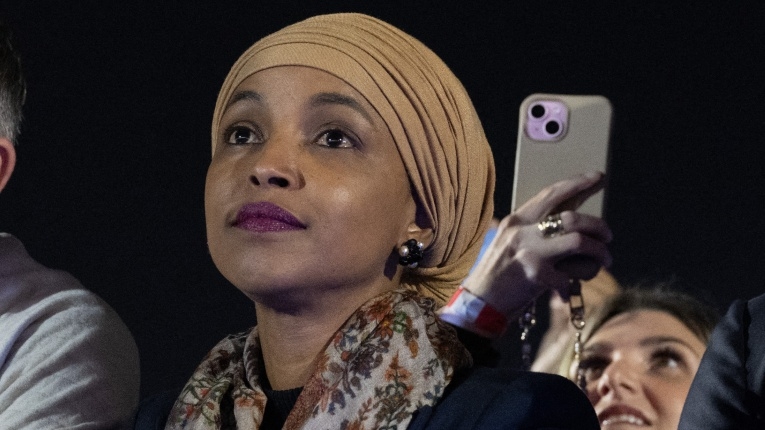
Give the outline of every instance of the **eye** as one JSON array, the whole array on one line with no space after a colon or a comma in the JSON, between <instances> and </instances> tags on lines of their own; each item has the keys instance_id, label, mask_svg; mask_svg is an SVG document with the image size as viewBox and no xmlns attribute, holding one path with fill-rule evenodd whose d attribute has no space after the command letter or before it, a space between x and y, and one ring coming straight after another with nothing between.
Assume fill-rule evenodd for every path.
<instances>
[{"instance_id":1,"label":"eye","mask_svg":"<svg viewBox=\"0 0 765 430\"><path fill-rule=\"evenodd\" d=\"M348 136L342 131L338 129L332 129L324 132L320 135L317 144L332 148L353 148L357 146L355 141Z\"/></svg>"},{"instance_id":2,"label":"eye","mask_svg":"<svg viewBox=\"0 0 765 430\"><path fill-rule=\"evenodd\" d=\"M671 348L665 348L654 351L651 355L650 368L654 370L673 369L677 369L684 366L684 361L680 353Z\"/></svg>"},{"instance_id":3,"label":"eye","mask_svg":"<svg viewBox=\"0 0 765 430\"><path fill-rule=\"evenodd\" d=\"M260 137L257 132L247 127L239 126L235 126L227 129L225 135L227 143L233 145L245 145L255 143L261 141Z\"/></svg>"},{"instance_id":4,"label":"eye","mask_svg":"<svg viewBox=\"0 0 765 430\"><path fill-rule=\"evenodd\" d=\"M583 375L588 385L596 381L601 377L604 370L610 363L610 360L604 357L598 356L594 356L590 357L586 357L581 360L578 367L578 374Z\"/></svg>"}]
</instances>

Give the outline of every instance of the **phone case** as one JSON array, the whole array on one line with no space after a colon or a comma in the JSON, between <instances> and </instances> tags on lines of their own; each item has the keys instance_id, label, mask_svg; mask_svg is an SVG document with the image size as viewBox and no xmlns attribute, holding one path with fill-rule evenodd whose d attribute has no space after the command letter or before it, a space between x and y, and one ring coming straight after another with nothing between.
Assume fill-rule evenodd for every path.
<instances>
[{"instance_id":1,"label":"phone case","mask_svg":"<svg viewBox=\"0 0 765 430\"><path fill-rule=\"evenodd\" d=\"M598 95L532 94L521 103L515 165L512 202L510 207L513 211L546 187L560 180L590 171L599 171L607 173L612 112L612 107L608 98ZM577 211L602 217L605 204L605 192L601 190L582 203ZM539 113L545 110L551 115L557 115L566 122L556 129L556 125L540 124ZM554 106L562 104L563 108L556 110Z\"/></svg>"}]
</instances>

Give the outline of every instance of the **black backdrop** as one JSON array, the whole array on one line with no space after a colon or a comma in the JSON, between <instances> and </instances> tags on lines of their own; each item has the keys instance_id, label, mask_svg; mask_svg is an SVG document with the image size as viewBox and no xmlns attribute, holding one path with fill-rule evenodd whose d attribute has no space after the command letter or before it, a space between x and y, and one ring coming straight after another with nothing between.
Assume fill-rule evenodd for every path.
<instances>
[{"instance_id":1,"label":"black backdrop","mask_svg":"<svg viewBox=\"0 0 765 430\"><path fill-rule=\"evenodd\" d=\"M765 8L761 2L710 2L702 7L679 1L660 5L556 1L438 2L383 1L265 2L253 1L191 2L1 1L0 15L14 30L30 86L16 172L0 199L0 229L16 234L40 262L70 271L117 309L133 332L141 351L144 395L182 384L207 350L225 334L242 330L254 323L252 305L217 273L206 252L202 204L203 182L209 155L209 124L218 87L237 56L259 37L312 14L354 10L376 15L415 35L445 59L470 92L492 144L498 169L497 216L505 215L509 206L519 103L532 92L599 93L611 98L615 112L609 203L606 215L615 233L613 273L624 283L673 277L723 309L735 298L758 295L765 279L762 134L765 125L763 53Z\"/></svg>"}]
</instances>

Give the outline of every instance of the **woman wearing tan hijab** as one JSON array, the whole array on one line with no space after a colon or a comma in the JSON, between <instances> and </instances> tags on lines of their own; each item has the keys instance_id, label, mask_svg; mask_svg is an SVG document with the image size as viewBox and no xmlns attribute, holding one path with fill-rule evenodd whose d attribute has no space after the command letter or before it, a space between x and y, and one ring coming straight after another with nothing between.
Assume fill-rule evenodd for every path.
<instances>
[{"instance_id":1,"label":"woman wearing tan hijab","mask_svg":"<svg viewBox=\"0 0 765 430\"><path fill-rule=\"evenodd\" d=\"M256 42L234 65L220 90L212 124L212 159L207 176L205 202L209 250L220 272L255 303L258 325L249 332L227 337L212 349L183 389L167 419L166 428L311 429L502 428L597 428L597 421L584 395L570 382L557 376L477 368L452 327L439 320L435 310L454 292L473 265L493 214L494 167L491 152L471 101L459 81L436 55L409 35L376 19L356 13L318 16L283 29ZM593 185L581 178L568 188Z\"/></svg>"}]
</instances>

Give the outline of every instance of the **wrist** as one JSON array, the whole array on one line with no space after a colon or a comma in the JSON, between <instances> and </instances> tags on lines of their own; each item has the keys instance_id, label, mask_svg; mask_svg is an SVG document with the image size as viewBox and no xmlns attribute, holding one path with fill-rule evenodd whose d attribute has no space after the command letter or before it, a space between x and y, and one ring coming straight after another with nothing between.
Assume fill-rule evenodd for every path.
<instances>
[{"instance_id":1,"label":"wrist","mask_svg":"<svg viewBox=\"0 0 765 430\"><path fill-rule=\"evenodd\" d=\"M473 294L461 285L446 305L438 311L441 319L451 324L487 338L498 338L503 334L507 327L507 317L492 306L479 297Z\"/></svg>"}]
</instances>

